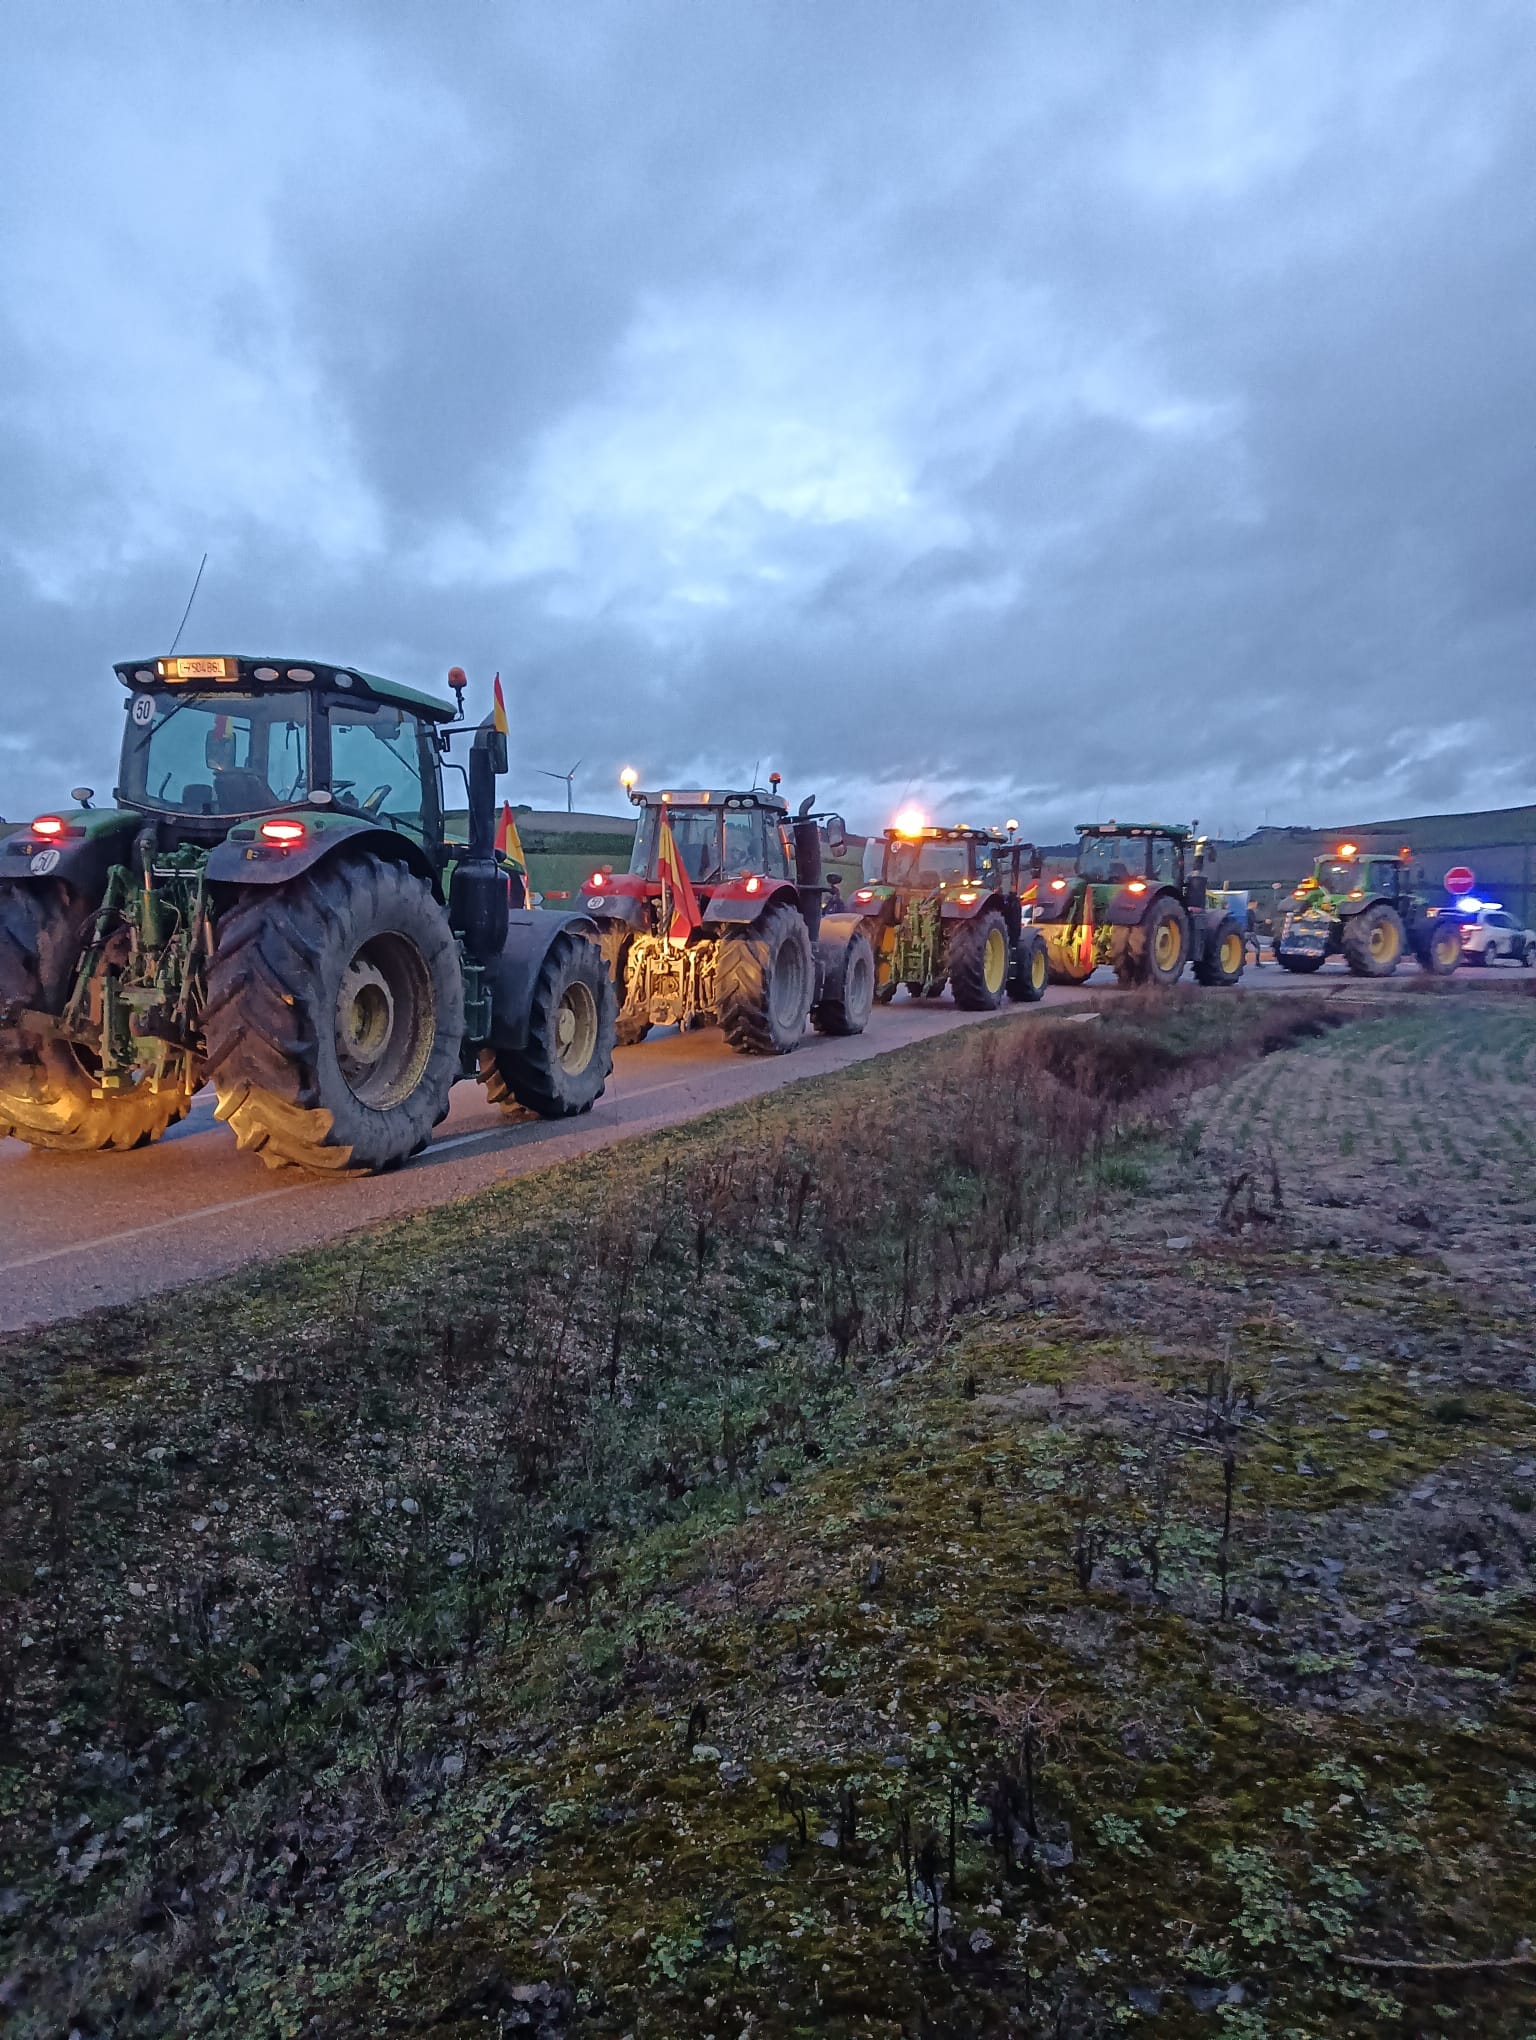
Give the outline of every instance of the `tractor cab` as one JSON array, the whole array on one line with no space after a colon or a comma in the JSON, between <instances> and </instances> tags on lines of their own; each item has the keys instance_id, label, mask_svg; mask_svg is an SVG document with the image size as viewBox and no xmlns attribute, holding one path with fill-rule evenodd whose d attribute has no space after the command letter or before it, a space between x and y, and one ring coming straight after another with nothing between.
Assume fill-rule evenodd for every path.
<instances>
[{"instance_id":1,"label":"tractor cab","mask_svg":"<svg viewBox=\"0 0 1536 2040\"><path fill-rule=\"evenodd\" d=\"M1407 848L1396 856L1359 851L1353 843L1344 843L1334 852L1317 859L1311 874L1298 885L1292 897L1301 907L1361 902L1370 899L1399 900L1409 888Z\"/></svg>"},{"instance_id":2,"label":"tractor cab","mask_svg":"<svg viewBox=\"0 0 1536 2040\"><path fill-rule=\"evenodd\" d=\"M1182 892L1186 876L1186 849L1192 839L1192 831L1179 825L1126 825L1111 823L1079 826L1079 846L1075 866L1076 876L1095 885L1133 885L1139 893L1154 887L1167 887Z\"/></svg>"},{"instance_id":3,"label":"tractor cab","mask_svg":"<svg viewBox=\"0 0 1536 2040\"><path fill-rule=\"evenodd\" d=\"M915 825L894 827L866 842L863 865L864 884L934 889L996 886L1010 845L997 833L963 826Z\"/></svg>"},{"instance_id":4,"label":"tractor cab","mask_svg":"<svg viewBox=\"0 0 1536 2040\"><path fill-rule=\"evenodd\" d=\"M124 809L167 819L161 834L210 845L250 821L261 839L259 819L296 808L325 810L408 833L424 844L442 841L440 753L455 712L450 704L352 669L223 655L120 663L115 670L129 693L116 799Z\"/></svg>"},{"instance_id":5,"label":"tractor cab","mask_svg":"<svg viewBox=\"0 0 1536 2040\"><path fill-rule=\"evenodd\" d=\"M641 811L630 866L630 875L659 885L663 825L669 828L685 870L694 886L706 888L753 875L789 883L794 877L793 847L787 804L781 797L753 791L674 790L630 795Z\"/></svg>"}]
</instances>

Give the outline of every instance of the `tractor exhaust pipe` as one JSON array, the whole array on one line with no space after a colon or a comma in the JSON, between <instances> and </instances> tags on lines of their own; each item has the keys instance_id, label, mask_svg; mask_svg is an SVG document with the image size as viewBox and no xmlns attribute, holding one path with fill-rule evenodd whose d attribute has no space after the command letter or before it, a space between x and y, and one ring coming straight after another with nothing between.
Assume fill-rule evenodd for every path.
<instances>
[{"instance_id":1,"label":"tractor exhaust pipe","mask_svg":"<svg viewBox=\"0 0 1536 2040\"><path fill-rule=\"evenodd\" d=\"M500 956L506 942L509 923L509 880L495 860L495 780L507 767L506 738L487 717L474 736L468 764L469 842L467 855L454 869L449 898L450 921L473 961L484 964Z\"/></svg>"},{"instance_id":2,"label":"tractor exhaust pipe","mask_svg":"<svg viewBox=\"0 0 1536 2040\"><path fill-rule=\"evenodd\" d=\"M820 827L811 815L815 804L814 796L809 796L801 804L793 825L796 880L801 912L813 944L819 938L824 894L822 846Z\"/></svg>"}]
</instances>

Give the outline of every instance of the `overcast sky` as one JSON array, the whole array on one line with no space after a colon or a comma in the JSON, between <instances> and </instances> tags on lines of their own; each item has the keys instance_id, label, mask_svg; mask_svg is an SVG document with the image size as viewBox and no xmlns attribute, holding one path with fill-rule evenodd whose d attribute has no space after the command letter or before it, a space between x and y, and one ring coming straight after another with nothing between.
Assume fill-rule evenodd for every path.
<instances>
[{"instance_id":1,"label":"overcast sky","mask_svg":"<svg viewBox=\"0 0 1536 2040\"><path fill-rule=\"evenodd\" d=\"M625 761L649 784L743 780L756 762L872 825L910 796L973 823L1013 815L1044 840L1088 816L1316 821L1536 800L1536 13L1520 4L1082 5L880 0L691 0L691 4L225 0L174 5L8 0L0 44L0 814L28 814L82 778L109 788L122 716L110 662L167 648L202 552L210 561L182 649L328 657L438 688L450 663L507 681L517 798L564 799L531 769L582 762L577 804L613 807Z\"/></svg>"}]
</instances>

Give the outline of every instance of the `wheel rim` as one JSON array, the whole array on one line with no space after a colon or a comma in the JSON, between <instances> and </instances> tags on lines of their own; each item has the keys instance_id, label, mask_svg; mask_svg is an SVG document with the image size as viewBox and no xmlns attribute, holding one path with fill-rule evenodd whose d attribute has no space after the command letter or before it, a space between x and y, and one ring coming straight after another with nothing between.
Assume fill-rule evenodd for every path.
<instances>
[{"instance_id":1,"label":"wheel rim","mask_svg":"<svg viewBox=\"0 0 1536 2040\"><path fill-rule=\"evenodd\" d=\"M1436 936L1433 948L1433 953L1442 965L1448 964L1460 953L1460 940L1455 930L1449 930Z\"/></svg>"},{"instance_id":2,"label":"wheel rim","mask_svg":"<svg viewBox=\"0 0 1536 2040\"><path fill-rule=\"evenodd\" d=\"M1219 962L1223 973L1229 976L1236 976L1242 968L1243 954L1242 938L1237 933L1229 933L1222 942L1219 953Z\"/></svg>"},{"instance_id":3,"label":"wheel rim","mask_svg":"<svg viewBox=\"0 0 1536 2040\"><path fill-rule=\"evenodd\" d=\"M387 1109L411 1094L420 1080L430 1055L434 1034L434 1001L430 974L418 949L404 936L393 934L373 938L358 948L341 977L336 1004L335 1035L338 1064L344 1080L359 1102L376 1109Z\"/></svg>"},{"instance_id":4,"label":"wheel rim","mask_svg":"<svg viewBox=\"0 0 1536 2040\"><path fill-rule=\"evenodd\" d=\"M565 987L555 1015L555 1043L558 1060L567 1075L579 1075L587 1068L595 1051L599 1029L598 1006L590 987L577 980Z\"/></svg>"},{"instance_id":5,"label":"wheel rim","mask_svg":"<svg viewBox=\"0 0 1536 2040\"><path fill-rule=\"evenodd\" d=\"M983 953L983 980L988 993L995 995L1001 992L1006 981L1007 969L1007 943L1004 931L995 927L988 932Z\"/></svg>"},{"instance_id":6,"label":"wheel rim","mask_svg":"<svg viewBox=\"0 0 1536 2040\"><path fill-rule=\"evenodd\" d=\"M1178 962L1182 945L1177 923L1170 916L1158 925L1154 939L1153 952L1156 965L1161 972L1173 969Z\"/></svg>"},{"instance_id":7,"label":"wheel rim","mask_svg":"<svg viewBox=\"0 0 1536 2040\"><path fill-rule=\"evenodd\" d=\"M778 953L772 977L770 1003L773 1019L778 1026L791 1029L797 1021L803 1021L806 985L805 962L797 946L787 941Z\"/></svg>"},{"instance_id":8,"label":"wheel rim","mask_svg":"<svg viewBox=\"0 0 1536 2040\"><path fill-rule=\"evenodd\" d=\"M1032 952L1029 970L1031 988L1037 991L1042 990L1047 982L1049 968L1047 955L1043 947L1035 947Z\"/></svg>"},{"instance_id":9,"label":"wheel rim","mask_svg":"<svg viewBox=\"0 0 1536 2040\"><path fill-rule=\"evenodd\" d=\"M1383 919L1372 928L1369 938L1369 952L1373 961L1382 963L1394 960L1398 954L1399 946L1396 928L1390 920Z\"/></svg>"}]
</instances>

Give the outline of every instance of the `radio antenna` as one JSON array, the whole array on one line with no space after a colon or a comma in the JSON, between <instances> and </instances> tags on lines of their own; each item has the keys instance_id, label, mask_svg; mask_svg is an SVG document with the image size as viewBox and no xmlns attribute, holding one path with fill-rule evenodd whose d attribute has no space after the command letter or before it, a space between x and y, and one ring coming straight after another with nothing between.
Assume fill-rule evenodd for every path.
<instances>
[{"instance_id":1,"label":"radio antenna","mask_svg":"<svg viewBox=\"0 0 1536 2040\"><path fill-rule=\"evenodd\" d=\"M205 551L196 574L190 595L180 623L170 646L170 654L174 654L190 614L207 561L208 555Z\"/></svg>"}]
</instances>

